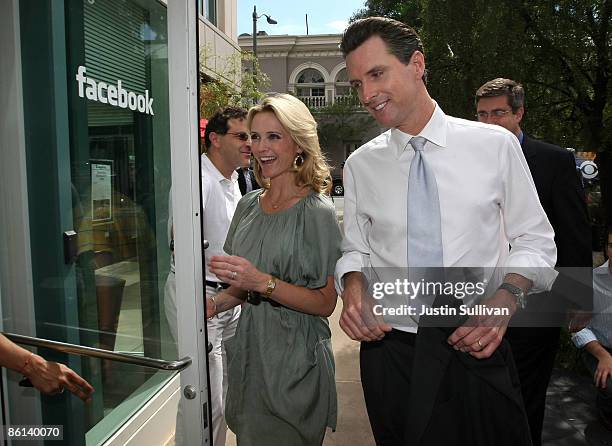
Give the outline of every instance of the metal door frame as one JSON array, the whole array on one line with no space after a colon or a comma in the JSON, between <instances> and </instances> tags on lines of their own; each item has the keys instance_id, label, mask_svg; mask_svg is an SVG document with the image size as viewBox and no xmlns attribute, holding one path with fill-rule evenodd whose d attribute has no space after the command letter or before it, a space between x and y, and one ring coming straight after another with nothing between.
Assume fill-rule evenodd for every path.
<instances>
[{"instance_id":1,"label":"metal door frame","mask_svg":"<svg viewBox=\"0 0 612 446\"><path fill-rule=\"evenodd\" d=\"M168 45L170 92L170 125L173 218L175 231L177 318L179 343L178 349L179 357L192 357L192 366L181 372L181 396L184 407L184 420L186 444L210 444L210 420L208 394L208 372L206 343L205 294L203 283L202 246L200 206L200 166L198 142L199 131L198 92L198 19L195 0L168 2ZM196 390L194 399L187 399L183 392L187 386L191 386Z\"/></svg>"}]
</instances>

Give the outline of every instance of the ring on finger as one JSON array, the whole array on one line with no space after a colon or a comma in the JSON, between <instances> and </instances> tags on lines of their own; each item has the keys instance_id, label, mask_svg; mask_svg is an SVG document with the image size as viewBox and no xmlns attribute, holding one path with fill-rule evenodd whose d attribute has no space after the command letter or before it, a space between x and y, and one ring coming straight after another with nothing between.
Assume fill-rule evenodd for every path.
<instances>
[{"instance_id":1,"label":"ring on finger","mask_svg":"<svg viewBox=\"0 0 612 446\"><path fill-rule=\"evenodd\" d=\"M237 276L237 272L236 271L232 271L232 280L235 280Z\"/></svg>"},{"instance_id":2,"label":"ring on finger","mask_svg":"<svg viewBox=\"0 0 612 446\"><path fill-rule=\"evenodd\" d=\"M480 349L483 349L484 347L479 338L477 341L478 346L479 344Z\"/></svg>"}]
</instances>

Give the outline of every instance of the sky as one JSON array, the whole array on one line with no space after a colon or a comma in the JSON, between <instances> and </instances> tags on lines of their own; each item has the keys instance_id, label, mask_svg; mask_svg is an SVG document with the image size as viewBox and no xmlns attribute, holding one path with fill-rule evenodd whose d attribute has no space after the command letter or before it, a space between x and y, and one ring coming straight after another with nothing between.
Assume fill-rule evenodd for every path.
<instances>
[{"instance_id":1,"label":"sky","mask_svg":"<svg viewBox=\"0 0 612 446\"><path fill-rule=\"evenodd\" d=\"M319 34L340 33L346 28L349 18L358 10L364 8L365 0L309 0L305 1L287 0L238 0L238 34L247 33L252 34L252 18L253 6L256 5L258 15L267 14L277 21L277 25L269 25L264 16L257 21L257 31L265 31L270 35L290 34L295 35L306 35L305 15L308 14L309 34Z\"/></svg>"}]
</instances>

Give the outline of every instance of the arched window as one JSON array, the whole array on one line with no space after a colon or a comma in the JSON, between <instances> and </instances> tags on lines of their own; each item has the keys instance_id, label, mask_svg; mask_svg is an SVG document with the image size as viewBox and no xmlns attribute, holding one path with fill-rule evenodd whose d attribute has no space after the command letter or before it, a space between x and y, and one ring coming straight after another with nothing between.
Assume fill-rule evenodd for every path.
<instances>
[{"instance_id":1,"label":"arched window","mask_svg":"<svg viewBox=\"0 0 612 446\"><path fill-rule=\"evenodd\" d=\"M350 96L351 92L350 89L350 85L348 81L348 76L346 68L342 68L337 74L335 80L334 79L335 85L335 96Z\"/></svg>"},{"instance_id":2,"label":"arched window","mask_svg":"<svg viewBox=\"0 0 612 446\"><path fill-rule=\"evenodd\" d=\"M321 97L325 96L325 83L323 75L317 70L313 68L307 68L300 73L297 79L296 92L299 97L310 97L314 96Z\"/></svg>"}]
</instances>

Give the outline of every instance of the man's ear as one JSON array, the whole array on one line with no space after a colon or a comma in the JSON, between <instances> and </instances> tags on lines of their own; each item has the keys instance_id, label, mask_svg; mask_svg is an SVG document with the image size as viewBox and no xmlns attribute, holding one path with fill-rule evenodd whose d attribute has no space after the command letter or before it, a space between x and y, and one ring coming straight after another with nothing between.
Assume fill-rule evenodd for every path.
<instances>
[{"instance_id":1,"label":"man's ear","mask_svg":"<svg viewBox=\"0 0 612 446\"><path fill-rule=\"evenodd\" d=\"M524 115L524 107L522 106L518 108L515 114L518 121L520 123Z\"/></svg>"},{"instance_id":2,"label":"man's ear","mask_svg":"<svg viewBox=\"0 0 612 446\"><path fill-rule=\"evenodd\" d=\"M418 79L422 78L423 75L425 71L425 59L423 53L417 50L415 50L411 58L411 59L410 63L415 65L416 71L416 72Z\"/></svg>"},{"instance_id":3,"label":"man's ear","mask_svg":"<svg viewBox=\"0 0 612 446\"><path fill-rule=\"evenodd\" d=\"M209 139L211 143L211 146L218 147L220 146L219 134L215 132L211 132L210 134L209 132Z\"/></svg>"}]
</instances>

